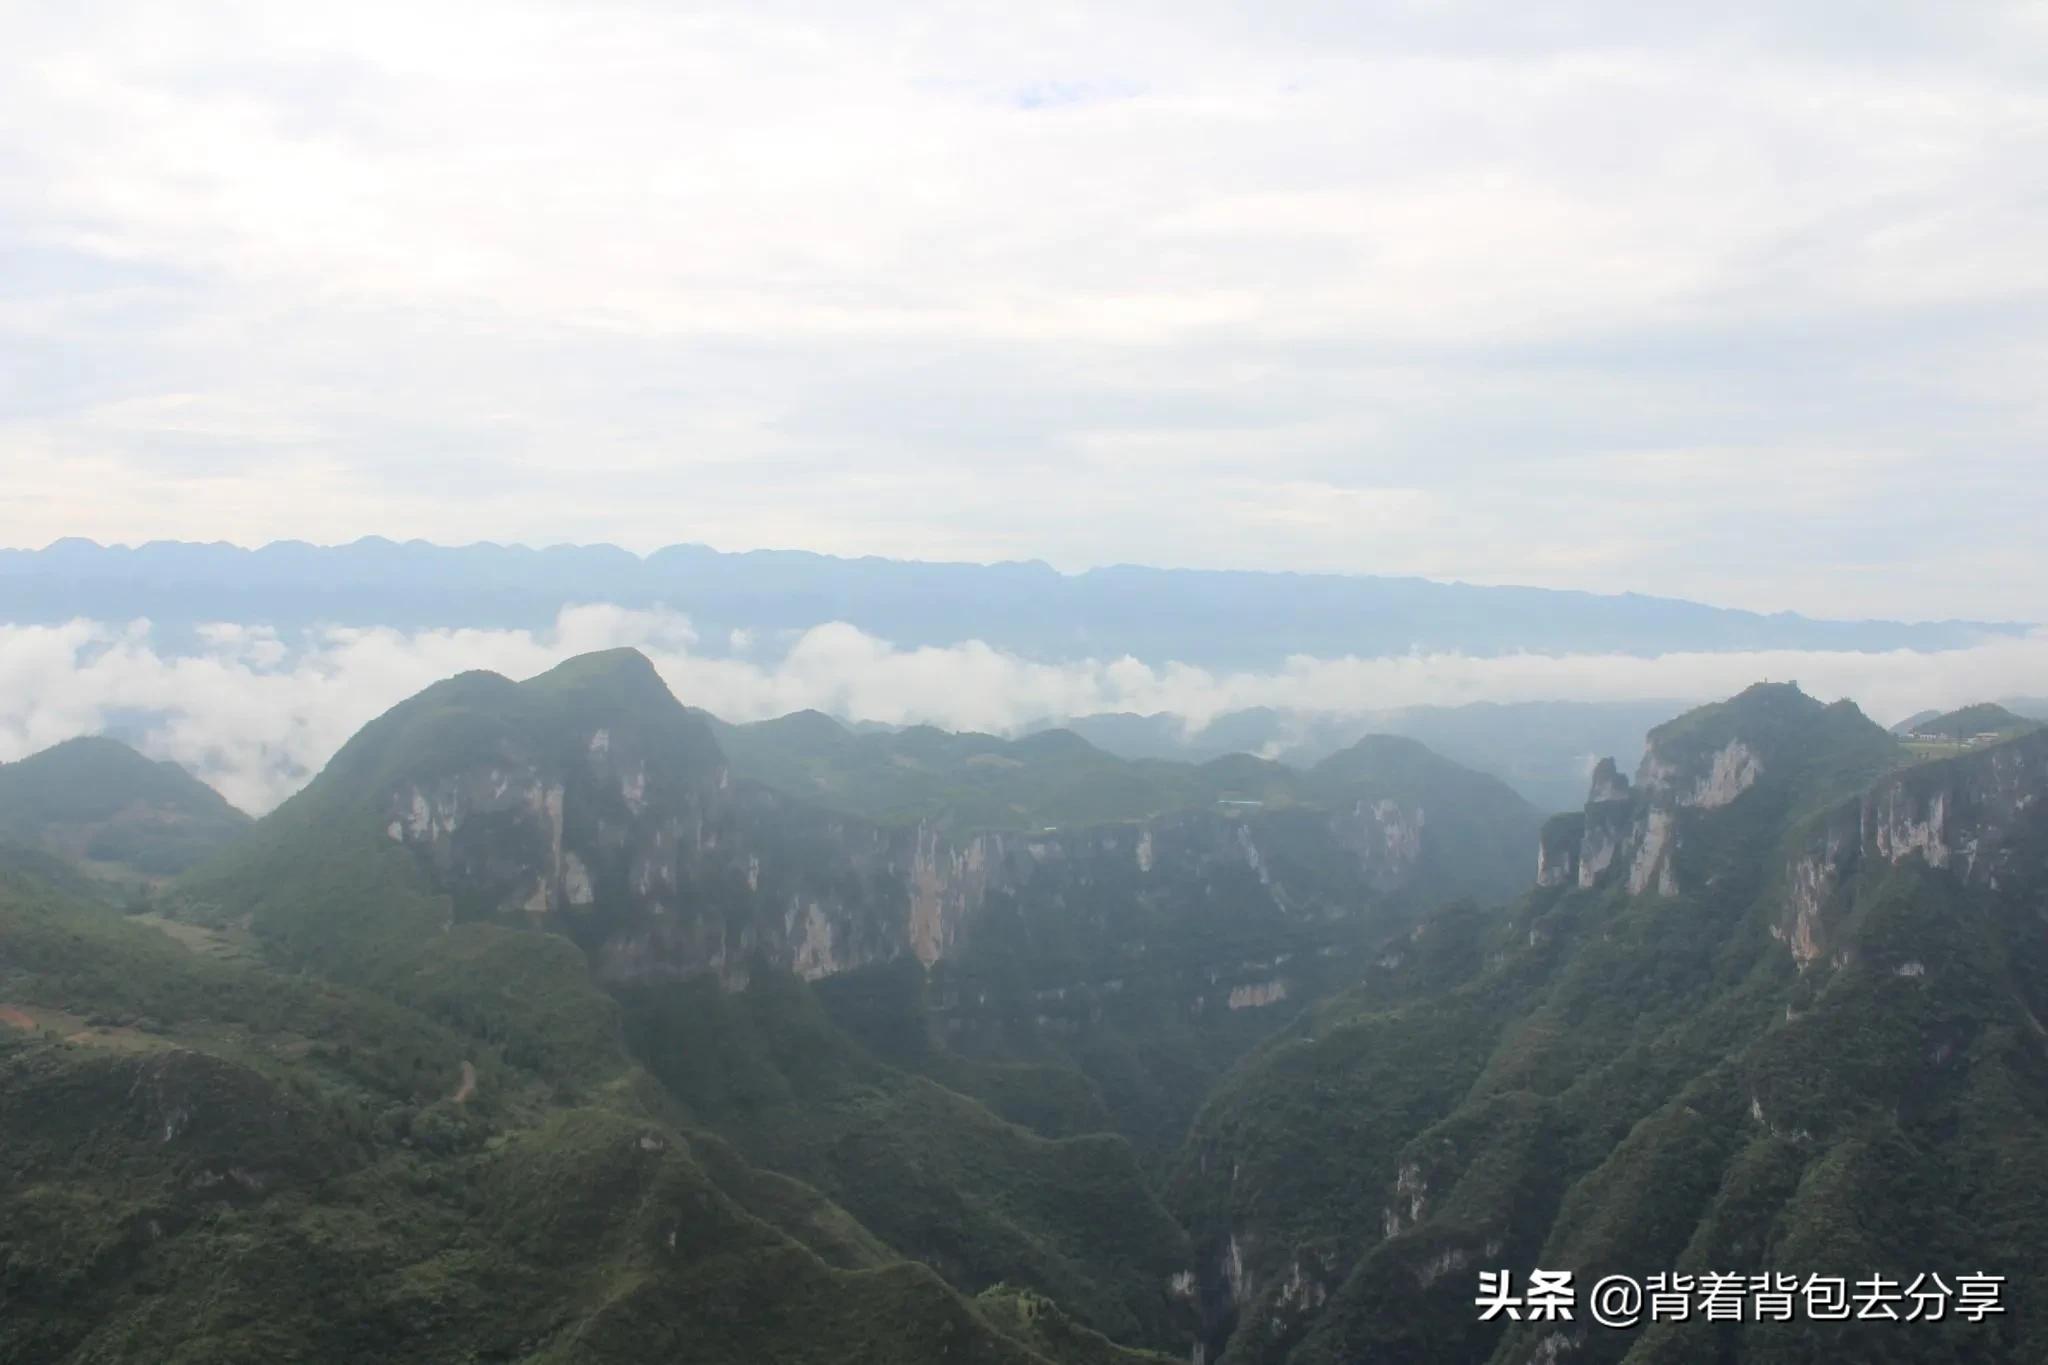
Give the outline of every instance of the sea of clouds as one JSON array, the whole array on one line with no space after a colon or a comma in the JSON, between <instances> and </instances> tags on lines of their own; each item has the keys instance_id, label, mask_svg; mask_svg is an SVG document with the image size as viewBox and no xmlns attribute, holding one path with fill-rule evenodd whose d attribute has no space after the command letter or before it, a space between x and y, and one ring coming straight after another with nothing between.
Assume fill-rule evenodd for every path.
<instances>
[{"instance_id":1,"label":"sea of clouds","mask_svg":"<svg viewBox=\"0 0 2048 1365\"><path fill-rule=\"evenodd\" d=\"M434 681L473 668L524 678L586 651L631 645L647 654L678 698L732 721L751 721L810 707L850 719L1007 733L1045 717L1111 712L1172 713L1194 730L1223 713L1255 706L1344 715L1411 705L1727 695L1759 679L1792 680L1823 700L1849 696L1882 723L1920 710L2048 689L2048 631L1945 652L1688 652L1650 656L1518 653L1490 658L1426 652L1389 657L1293 658L1271 671L1221 672L1180 664L1150 665L1129 657L1047 664L970 641L943 648L901 648L840 622L816 625L771 658L706 650L687 618L673 613L584 604L564 610L548 630L324 628L285 638L268 627L221 623L174 647L147 623L74 622L52 626L0 625L0 760L11 761L72 736L113 730L155 757L180 761L245 810L261 814L300 788L362 724Z\"/></svg>"}]
</instances>

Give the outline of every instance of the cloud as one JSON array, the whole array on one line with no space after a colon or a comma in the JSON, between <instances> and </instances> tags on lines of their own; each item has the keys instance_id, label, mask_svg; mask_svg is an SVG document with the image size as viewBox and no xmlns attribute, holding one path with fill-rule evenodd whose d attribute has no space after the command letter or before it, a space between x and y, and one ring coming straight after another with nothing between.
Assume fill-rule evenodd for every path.
<instances>
[{"instance_id":1,"label":"cloud","mask_svg":"<svg viewBox=\"0 0 2048 1365\"><path fill-rule=\"evenodd\" d=\"M1182 665L1149 666L1129 658L1051 665L971 642L947 648L900 648L841 623L804 631L774 662L704 656L688 620L674 614L592 605L565 610L550 631L325 629L287 640L268 628L224 623L204 628L195 648L171 649L143 622L0 627L0 759L13 760L68 737L117 728L153 756L181 761L244 809L263 812L305 783L357 729L381 712L440 678L479 667L522 678L589 650L633 645L647 653L679 699L735 722L761 719L808 707L855 719L1007 732L1045 717L1123 711L1176 714L1195 728L1228 711L1257 706L1342 715L1421 704L1723 696L1762 678L1793 679L1821 698L1851 697L1884 722L1921 709L2048 689L2048 633L1939 653L1756 652L1672 654L1648 658L1602 655L1474 657L1440 654L1368 659L1295 658L1276 671L1223 673Z\"/></svg>"},{"instance_id":2,"label":"cloud","mask_svg":"<svg viewBox=\"0 0 2048 1365\"><path fill-rule=\"evenodd\" d=\"M403 537L800 547L850 554L1367 571L1661 593L1822 615L2048 617L2038 453L2048 436L2038 376L2048 325L2046 32L2037 6L1789 3L1673 7L1590 0L1517 7L1468 3L1044 6L554 3L365 4L344 7L24 5L11 12L0 83L0 447L9 475L0 541Z\"/></svg>"}]
</instances>

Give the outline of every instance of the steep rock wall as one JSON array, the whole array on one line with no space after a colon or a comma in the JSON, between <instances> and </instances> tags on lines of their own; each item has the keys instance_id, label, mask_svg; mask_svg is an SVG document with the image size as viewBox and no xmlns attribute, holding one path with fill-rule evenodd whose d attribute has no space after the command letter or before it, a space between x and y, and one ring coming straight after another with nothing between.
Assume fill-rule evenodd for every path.
<instances>
[{"instance_id":1,"label":"steep rock wall","mask_svg":"<svg viewBox=\"0 0 2048 1365\"><path fill-rule=\"evenodd\" d=\"M1705 753L1690 753L1659 743L1654 736L1645 751L1633 783L1621 775L1612 757L1600 760L1592 775L1586 807L1575 823L1552 820L1539 844L1537 885L1590 888L1618 881L1632 894L1677 895L1681 887L1677 861L1691 813L1716 811L1734 803L1766 774L1764 757L1747 740L1736 738ZM1566 847L1572 829L1579 830L1576 851Z\"/></svg>"},{"instance_id":2,"label":"steep rock wall","mask_svg":"<svg viewBox=\"0 0 2048 1365\"><path fill-rule=\"evenodd\" d=\"M607 980L715 975L737 988L756 962L818 978L909 955L928 966L967 953L988 915L1030 921L1108 959L1186 922L1340 919L1415 885L1431 858L1428 812L1418 804L1380 798L1329 811L1179 811L1139 824L958 837L932 825L882 826L821 810L733 776L722 761L685 770L666 763L641 727L615 721L578 734L571 754L561 745L495 753L489 762L403 781L383 797L383 833L415 854L462 918L496 918L561 932L583 944Z\"/></svg>"},{"instance_id":3,"label":"steep rock wall","mask_svg":"<svg viewBox=\"0 0 2048 1365\"><path fill-rule=\"evenodd\" d=\"M1883 778L1860 797L1838 804L1813 823L1784 870L1781 910L1771 929L1803 968L1827 957L1843 907L1842 891L1862 865L1917 861L1993 892L2044 879L2038 853L2048 832L2048 733L2036 731L1992 747L1902 769Z\"/></svg>"}]
</instances>

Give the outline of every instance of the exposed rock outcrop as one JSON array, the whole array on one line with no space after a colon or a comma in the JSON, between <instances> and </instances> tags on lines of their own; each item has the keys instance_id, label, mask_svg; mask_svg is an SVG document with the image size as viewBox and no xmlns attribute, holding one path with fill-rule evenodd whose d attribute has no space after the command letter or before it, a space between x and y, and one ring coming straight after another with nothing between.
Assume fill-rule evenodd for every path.
<instances>
[{"instance_id":1,"label":"exposed rock outcrop","mask_svg":"<svg viewBox=\"0 0 2048 1365\"><path fill-rule=\"evenodd\" d=\"M1587 802L1591 804L1626 800L1630 797L1629 779L1620 773L1615 760L1611 757L1602 757L1593 770Z\"/></svg>"},{"instance_id":2,"label":"exposed rock outcrop","mask_svg":"<svg viewBox=\"0 0 2048 1365\"><path fill-rule=\"evenodd\" d=\"M1808 747L1838 741L1859 760L1881 760L1892 746L1887 736L1845 703L1825 707L1790 684L1760 684L1728 702L1703 708L1651 732L1632 783L1609 757L1593 769L1587 803L1576 824L1559 818L1547 826L1538 853L1538 885L1589 888L1617 882L1633 894L1677 895L1685 886L1684 851L1694 823L1734 805L1775 774L1787 790L1797 787L1811 758ZM1579 831L1576 850L1568 847L1574 827ZM1840 733L1817 740L1815 731Z\"/></svg>"},{"instance_id":3,"label":"exposed rock outcrop","mask_svg":"<svg viewBox=\"0 0 2048 1365\"><path fill-rule=\"evenodd\" d=\"M1845 909L1838 894L1863 862L1898 863L1914 860L1990 890L2044 874L2035 855L2048 835L2048 732L2037 731L1938 761L1909 766L1881 779L1861 796L1838 804L1810 823L1807 836L1789 858L1783 877L1782 909L1771 930L1803 968L1821 960L1829 953L1833 927Z\"/></svg>"},{"instance_id":4,"label":"exposed rock outcrop","mask_svg":"<svg viewBox=\"0 0 2048 1365\"><path fill-rule=\"evenodd\" d=\"M1638 837L1639 805L1632 796L1624 795L1618 798L1588 802L1580 821L1581 844L1574 862L1577 885L1583 889L1600 885L1619 857L1624 859Z\"/></svg>"},{"instance_id":5,"label":"exposed rock outcrop","mask_svg":"<svg viewBox=\"0 0 2048 1365\"><path fill-rule=\"evenodd\" d=\"M1580 852L1585 839L1586 817L1582 811L1556 815L1546 822L1539 837L1536 882L1539 887L1554 887L1574 885L1578 881Z\"/></svg>"},{"instance_id":6,"label":"exposed rock outcrop","mask_svg":"<svg viewBox=\"0 0 2048 1365\"><path fill-rule=\"evenodd\" d=\"M732 775L705 721L677 704L639 655L590 656L528 685L477 677L448 688L437 716L471 706L491 743L412 742L431 757L394 754L397 778L378 793L380 828L415 856L461 919L498 919L553 930L581 942L607 980L715 975L737 987L758 963L815 978L908 956L927 966L968 953L985 919L1008 923L1011 947L1045 936L1086 959L1105 959L1201 921L1336 923L1403 893L1456 861L1435 848L1432 818L1420 801L1382 794L1320 808L1186 808L1139 823L1013 833L958 833L929 822L891 826L825 810ZM1284 999L1285 981L1249 976L1215 981L1217 1002L1242 1010Z\"/></svg>"}]
</instances>

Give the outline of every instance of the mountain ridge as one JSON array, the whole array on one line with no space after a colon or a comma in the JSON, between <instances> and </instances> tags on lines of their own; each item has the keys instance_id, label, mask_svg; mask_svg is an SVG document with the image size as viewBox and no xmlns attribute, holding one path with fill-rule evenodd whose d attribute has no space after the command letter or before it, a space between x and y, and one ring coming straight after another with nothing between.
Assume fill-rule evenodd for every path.
<instances>
[{"instance_id":1,"label":"mountain ridge","mask_svg":"<svg viewBox=\"0 0 2048 1365\"><path fill-rule=\"evenodd\" d=\"M0 869L0 1036L0 1126L9 1178L0 1184L0 1250L6 1251L0 1359L12 1361L422 1361L484 1357L533 1365L646 1358L685 1345L691 1360L740 1365L764 1359L909 1365L941 1357L989 1365L1163 1365L1164 1357L1118 1347L1047 1305L996 1292L984 1304L884 1246L811 1186L751 1164L690 1119L612 1044L568 1076L544 1077L466 1028L450 1028L380 994L197 949L106 908L71 901Z\"/></svg>"},{"instance_id":2,"label":"mountain ridge","mask_svg":"<svg viewBox=\"0 0 2048 1365\"><path fill-rule=\"evenodd\" d=\"M1124 840L1144 843L1146 820L1163 821L1156 832L1259 871L1258 831L1270 825L1310 836L1316 858L1364 859L1386 890L1431 867L1441 895L1508 884L1509 846L1536 827L1536 814L1498 782L1448 763L1409 741L1387 741L1374 751L1399 753L1409 775L1362 798L1373 763L1340 780L1335 766L1310 774L1270 812L1256 799L1239 812L1215 809L1199 769L1172 768L1163 799L1141 786L1130 805L1091 811L1069 833L1040 829L1035 819L1006 831L948 830L934 819L941 796L920 797L892 821L858 813L871 795L835 810L735 775L719 741L762 731L718 725L675 700L643 654L623 648L576 658L523 683L474 672L435 684L365 726L310 785L262 823L254 850L309 825L345 819L365 838L371 811L382 843L422 853L431 881L461 880L457 918L538 917L632 974L636 960L724 970L773 943L783 962L834 971L913 948L925 962L937 959L989 894L1013 894L1053 873L1035 870L1055 845L1103 857ZM1012 741L931 731L855 736L809 724L798 728L834 753L853 747L882 755L873 782L897 779L906 750L965 757L958 766L1002 790L1031 771L1020 758L992 768L974 760L1020 753L1056 765L1081 761L1087 783L1106 773L1156 774L1162 769L1114 761L1076 736L1053 747L1044 735ZM1428 837L1394 839L1392 822L1422 818L1392 798L1449 778L1463 784L1451 810L1483 797L1507 828L1500 853L1430 862ZM802 871L778 893L766 889L776 876L839 859L865 870L827 891ZM740 907L785 894L796 922L778 925ZM1273 783L1297 783L1290 770L1248 759ZM687 884L695 929L672 919ZM908 920L876 920L888 898L907 909ZM188 881L199 890L229 874L202 868ZM288 882L293 854L277 859L275 877ZM771 824L779 857L758 845ZM1291 808L1313 794L1318 808Z\"/></svg>"},{"instance_id":3,"label":"mountain ridge","mask_svg":"<svg viewBox=\"0 0 2048 1365\"><path fill-rule=\"evenodd\" d=\"M0 838L69 857L106 890L161 879L184 871L238 836L251 820L181 766L169 761L152 761L118 740L101 736L82 736L67 740L12 763L0 764Z\"/></svg>"},{"instance_id":4,"label":"mountain ridge","mask_svg":"<svg viewBox=\"0 0 2048 1365\"><path fill-rule=\"evenodd\" d=\"M802 801L733 771L709 722L674 699L644 656L621 649L572 660L524 683L475 672L432 685L364 727L315 781L176 890L180 913L203 924L240 927L285 963L403 997L431 1017L481 1029L520 1064L565 1080L598 1063L617 1029L691 1116L817 1188L971 1294L1005 1279L1053 1297L1081 1323L1126 1343L1161 1345L1185 1329L1193 1308L1165 1288L1189 1271L1181 1234L1145 1184L1213 1076L1297 1006L1336 986L1374 930L1457 888L1505 885L1524 867L1537 813L1499 783L1396 740L1403 766L1324 775L1322 804L1184 806L1151 816L1043 830L951 831L927 811L890 823ZM814 722L781 729L893 752L1016 752L1043 762L1121 764L1071 736L1003 741L931 731L851 738ZM1115 1188L1118 1230L1075 1216L1073 1185ZM1000 1211L982 1206L974 1170L1039 1192ZM519 1009L492 994L491 981L519 981ZM1019 767L967 765L1001 783L1024 769ZM954 1173L916 1195L919 1171Z\"/></svg>"},{"instance_id":5,"label":"mountain ridge","mask_svg":"<svg viewBox=\"0 0 2048 1365\"><path fill-rule=\"evenodd\" d=\"M1604 1273L1967 1272L1988 1261L2022 1282L2048 1246L2048 1223L2012 1193L2048 1171L2033 1115L2048 1114L2048 1051L2036 1020L2048 981L2030 901L2048 881L2048 738L2039 733L1924 763L1859 713L1770 684L1659 726L1632 782L1603 763L1581 812L1546 825L1539 884L1497 920L1452 912L1424 916L1351 991L1326 999L1241 1063L1206 1105L1180 1157L1168 1200L1198 1241L1208 1357L1225 1365L1329 1365L1363 1358L1524 1365L1557 1361L2033 1360L2040 1340L2023 1304L2010 1319L1890 1336L1867 1324L1664 1323L1630 1332L1591 1331L1583 1322L1481 1324L1472 1308L1475 1267L1571 1269L1583 1288Z\"/></svg>"},{"instance_id":6,"label":"mountain ridge","mask_svg":"<svg viewBox=\"0 0 2048 1365\"><path fill-rule=\"evenodd\" d=\"M2034 1360L2047 1219L2030 1194L2048 1175L2048 958L2036 912L2048 879L2048 729L1930 759L1846 704L1767 683L1652 726L1639 763L1595 765L1580 810L1542 822L1508 790L1404 737L1370 736L1303 773L1244 754L1219 760L1197 803L1144 818L990 831L897 801L895 823L860 813L908 769L1029 788L1031 764L1116 763L1078 738L856 732L804 714L755 732L848 777L834 810L745 774L713 722L674 699L644 656L608 650L520 682L477 671L436 682L362 729L314 784L131 916L30 889L0 850L0 1102L15 1181L0 1186L9 1289L40 1311L0 1319L0 1358L138 1359L167 1339L205 1339L218 1359L303 1358L323 1316L348 1321L355 1356L439 1358L461 1346L510 1360L642 1358L682 1323L705 1359L985 1360L1003 1365L1158 1365L1144 1348L1230 1365L1587 1361ZM1660 1324L1630 1333L1477 1319L1471 1293L1477 1267L1614 1272L1914 1269L2009 1271L2013 1315L1985 1325ZM1455 897L1432 857L1470 874L1487 844L1464 818L1517 845L1505 904ZM191 1291L223 1251L215 1232L264 1248L264 1269L223 1295ZM382 1211L374 1229L340 1211L366 1197ZM505 1291L522 1310L496 1322L486 1304Z\"/></svg>"},{"instance_id":7,"label":"mountain ridge","mask_svg":"<svg viewBox=\"0 0 2048 1365\"><path fill-rule=\"evenodd\" d=\"M548 628L565 605L594 602L686 612L706 653L724 653L730 632L784 632L842 620L902 647L951 646L973 638L1035 658L1066 660L1130 655L1151 663L1276 667L1294 653L1334 657L1440 650L1490 655L1521 650L1650 654L1681 648L1956 648L1988 636L2023 633L2021 623L1841 621L1714 607L1674 598L1441 582L1413 577L1108 566L1065 575L1037 561L978 564L835 557L796 551L719 552L697 545L669 546L643 557L613 546L443 546L367 538L339 547L282 541L258 548L157 541L130 548L69 539L38 550L0 550L0 618L24 622L147 617L167 628L224 620L297 628L317 623Z\"/></svg>"}]
</instances>

